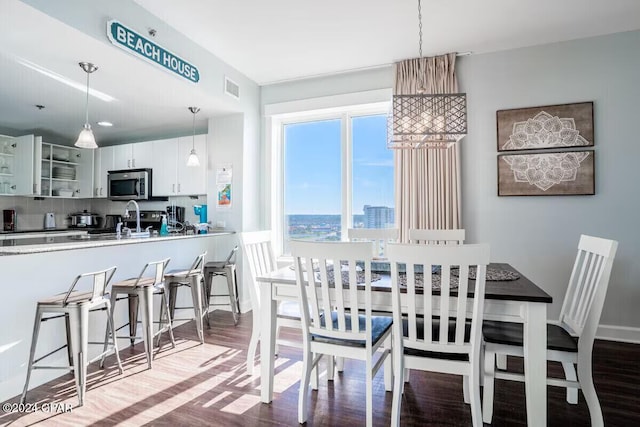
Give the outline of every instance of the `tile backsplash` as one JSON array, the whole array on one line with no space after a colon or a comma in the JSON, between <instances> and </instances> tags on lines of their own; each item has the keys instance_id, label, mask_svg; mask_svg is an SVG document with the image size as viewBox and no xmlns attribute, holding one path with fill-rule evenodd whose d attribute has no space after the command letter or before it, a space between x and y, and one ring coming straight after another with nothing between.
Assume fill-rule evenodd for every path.
<instances>
[{"instance_id":1,"label":"tile backsplash","mask_svg":"<svg viewBox=\"0 0 640 427\"><path fill-rule=\"evenodd\" d=\"M38 201L32 197L10 196L0 196L0 210L11 209L16 211L16 231L31 230L43 230L45 212L55 212L56 228L61 229L68 228L69 224L68 216L73 213L87 211L104 217L105 214L123 214L126 202L112 201L105 199L69 199L47 198ZM199 196L197 200L186 196L170 197L168 202L150 201L152 202L143 201L139 202L140 210L165 210L172 202L176 205L185 207L185 219L193 224L199 222L199 217L194 214L193 205L206 204L206 196Z\"/></svg>"}]
</instances>

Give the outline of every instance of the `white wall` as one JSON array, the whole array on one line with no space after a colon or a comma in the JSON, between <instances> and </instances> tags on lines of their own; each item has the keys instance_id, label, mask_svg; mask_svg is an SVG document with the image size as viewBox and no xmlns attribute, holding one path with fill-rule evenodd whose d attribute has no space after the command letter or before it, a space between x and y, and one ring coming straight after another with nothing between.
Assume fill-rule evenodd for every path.
<instances>
[{"instance_id":1,"label":"white wall","mask_svg":"<svg viewBox=\"0 0 640 427\"><path fill-rule=\"evenodd\" d=\"M634 261L640 258L640 230L635 223L640 202L634 172L636 159L640 157L640 145L635 131L638 114L635 105L640 97L640 86L636 83L640 72L640 31L460 58L457 63L459 82L468 99L469 133L462 141L462 162L463 222L469 242L489 242L492 249L492 259L511 263L554 297L554 303L549 312L549 318L558 317L580 234L585 233L618 240L620 243L601 323L612 327L601 327L600 334L615 338L640 340L640 318L636 313L640 298L640 263ZM576 102L595 101L596 196L497 197L496 146L496 111L500 109ZM273 103L393 86L392 68L382 69L262 87L262 105Z\"/></svg>"}]
</instances>

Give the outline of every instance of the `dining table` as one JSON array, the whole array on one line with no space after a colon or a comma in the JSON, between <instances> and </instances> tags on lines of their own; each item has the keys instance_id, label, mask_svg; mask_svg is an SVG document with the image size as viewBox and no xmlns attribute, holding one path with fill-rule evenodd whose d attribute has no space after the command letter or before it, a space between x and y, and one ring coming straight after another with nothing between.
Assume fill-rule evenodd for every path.
<instances>
[{"instance_id":1,"label":"dining table","mask_svg":"<svg viewBox=\"0 0 640 427\"><path fill-rule=\"evenodd\" d=\"M523 323L524 376L527 416L527 425L532 426L545 426L547 421L547 366L546 362L547 322L547 307L552 301L552 297L508 263L491 263L486 270L501 273L494 275L499 279L507 278L510 280L486 280L484 319ZM260 347L261 402L271 403L273 396L277 305L282 301L298 301L295 272L291 266L285 266L263 276L255 277L260 289L261 342ZM392 312L392 297L390 280L379 280L371 283L373 311ZM475 280L469 280L469 295L474 292ZM401 292L401 306L406 307L404 296ZM373 265L385 265L383 261Z\"/></svg>"}]
</instances>

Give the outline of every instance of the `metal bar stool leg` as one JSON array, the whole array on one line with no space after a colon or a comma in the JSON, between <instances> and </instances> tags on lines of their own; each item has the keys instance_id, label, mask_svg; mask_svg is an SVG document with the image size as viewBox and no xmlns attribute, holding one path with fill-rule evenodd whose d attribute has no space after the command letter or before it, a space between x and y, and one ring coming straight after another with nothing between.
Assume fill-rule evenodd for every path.
<instances>
[{"instance_id":1,"label":"metal bar stool leg","mask_svg":"<svg viewBox=\"0 0 640 427\"><path fill-rule=\"evenodd\" d=\"M106 313L107 329L104 348L103 352L103 356L100 363L100 368L104 368L104 362L108 345L108 340L109 334L111 334L112 340L113 350L115 354L116 360L120 375L123 373L123 369L121 361L117 344L116 331L115 331L112 313L111 307L111 303L107 300L106 307L107 308Z\"/></svg>"},{"instance_id":2,"label":"metal bar stool leg","mask_svg":"<svg viewBox=\"0 0 640 427\"><path fill-rule=\"evenodd\" d=\"M227 282L228 289L231 309L235 325L237 325L238 319L237 304L237 300L235 296L235 265L225 265L224 269Z\"/></svg>"},{"instance_id":3,"label":"metal bar stool leg","mask_svg":"<svg viewBox=\"0 0 640 427\"><path fill-rule=\"evenodd\" d=\"M170 338L172 344L172 348L175 348L175 341L173 333L173 317L170 313L170 308L169 301L167 297L166 289L163 289L161 299L161 307L164 307L164 310L161 310L160 321L160 331L167 327ZM163 323L163 311L165 315L164 323L165 321L167 325L166 327ZM159 347L159 340L158 345Z\"/></svg>"},{"instance_id":4,"label":"metal bar stool leg","mask_svg":"<svg viewBox=\"0 0 640 427\"><path fill-rule=\"evenodd\" d=\"M174 282L170 282L165 285L167 286L168 284L170 316L172 320L173 319L175 318L175 312L176 304L177 292L179 285L178 283Z\"/></svg>"},{"instance_id":5,"label":"metal bar stool leg","mask_svg":"<svg viewBox=\"0 0 640 427\"><path fill-rule=\"evenodd\" d=\"M152 369L153 347L153 325L152 306L153 288L149 286L144 286L139 291L138 297L141 310L143 333L143 338L146 356L147 356L148 368Z\"/></svg>"},{"instance_id":6,"label":"metal bar stool leg","mask_svg":"<svg viewBox=\"0 0 640 427\"><path fill-rule=\"evenodd\" d=\"M137 324L138 308L140 304L140 297L136 294L129 294L128 297L129 321L129 333L131 346L134 345L137 328Z\"/></svg>"},{"instance_id":7,"label":"metal bar stool leg","mask_svg":"<svg viewBox=\"0 0 640 427\"><path fill-rule=\"evenodd\" d=\"M88 321L89 313L87 307L81 305L69 313L71 336L71 345L73 357L74 374L77 392L79 400L79 405L82 406L84 402L84 397L86 390L86 378L88 351Z\"/></svg>"},{"instance_id":8,"label":"metal bar stool leg","mask_svg":"<svg viewBox=\"0 0 640 427\"><path fill-rule=\"evenodd\" d=\"M206 320L208 330L211 326L209 316L209 288L207 285L204 275L198 277L198 280L200 280L201 284L202 302L203 316Z\"/></svg>"},{"instance_id":9,"label":"metal bar stool leg","mask_svg":"<svg viewBox=\"0 0 640 427\"><path fill-rule=\"evenodd\" d=\"M32 339L26 379L25 384L21 398L20 402L23 404L25 403L31 374L33 367L33 363L35 356L36 347L40 328L42 313L41 309L38 307L36 310L35 321L32 335Z\"/></svg>"},{"instance_id":10,"label":"metal bar stool leg","mask_svg":"<svg viewBox=\"0 0 640 427\"><path fill-rule=\"evenodd\" d=\"M202 299L202 292L200 280L199 276L192 276L190 279L190 287L192 298L194 312L197 332L199 338L202 344L204 344L203 322Z\"/></svg>"}]
</instances>

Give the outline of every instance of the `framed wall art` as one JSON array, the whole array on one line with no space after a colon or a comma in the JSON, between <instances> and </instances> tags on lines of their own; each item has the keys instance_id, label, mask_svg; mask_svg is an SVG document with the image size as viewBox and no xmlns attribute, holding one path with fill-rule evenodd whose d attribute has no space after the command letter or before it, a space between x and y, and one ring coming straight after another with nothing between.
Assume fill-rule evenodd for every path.
<instances>
[{"instance_id":1,"label":"framed wall art","mask_svg":"<svg viewBox=\"0 0 640 427\"><path fill-rule=\"evenodd\" d=\"M594 145L593 106L593 102L577 103L503 110L496 111L497 127L497 139L498 151L529 150L590 147Z\"/></svg>"},{"instance_id":2,"label":"framed wall art","mask_svg":"<svg viewBox=\"0 0 640 427\"><path fill-rule=\"evenodd\" d=\"M589 150L545 153L505 154L498 155L498 196L532 196L555 195L594 195L595 191L594 151Z\"/></svg>"}]
</instances>

